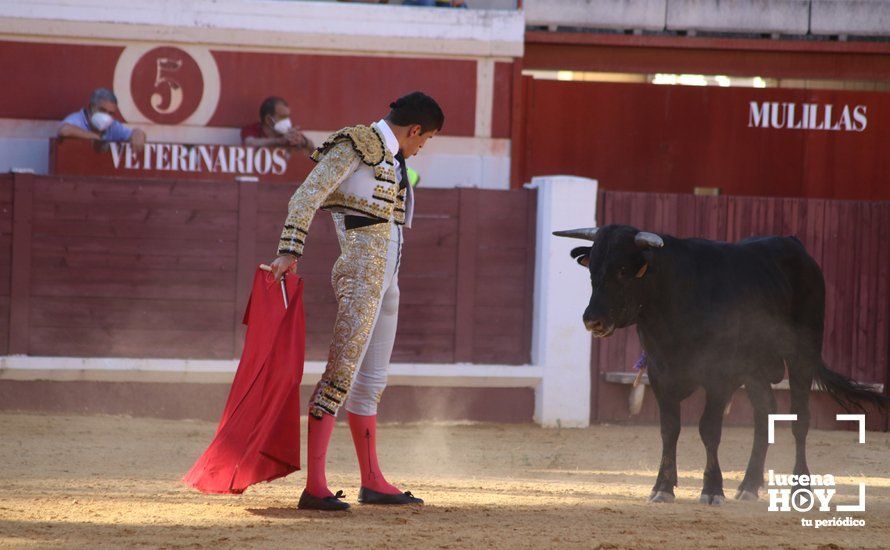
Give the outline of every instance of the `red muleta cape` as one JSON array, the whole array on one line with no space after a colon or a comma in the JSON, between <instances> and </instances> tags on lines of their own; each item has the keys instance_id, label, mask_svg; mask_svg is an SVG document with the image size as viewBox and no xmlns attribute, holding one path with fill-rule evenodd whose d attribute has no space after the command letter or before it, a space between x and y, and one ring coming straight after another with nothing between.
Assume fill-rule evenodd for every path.
<instances>
[{"instance_id":1,"label":"red muleta cape","mask_svg":"<svg viewBox=\"0 0 890 550\"><path fill-rule=\"evenodd\" d=\"M284 277L288 306L285 310L283 284L275 281L271 273L257 269L243 322L248 326L243 353L215 437L207 449L181 481L205 493L241 494L249 485L282 477L300 469L299 445L300 441L300 385L303 373L305 346L305 324L302 298L303 280L289 273Z\"/></svg>"}]
</instances>

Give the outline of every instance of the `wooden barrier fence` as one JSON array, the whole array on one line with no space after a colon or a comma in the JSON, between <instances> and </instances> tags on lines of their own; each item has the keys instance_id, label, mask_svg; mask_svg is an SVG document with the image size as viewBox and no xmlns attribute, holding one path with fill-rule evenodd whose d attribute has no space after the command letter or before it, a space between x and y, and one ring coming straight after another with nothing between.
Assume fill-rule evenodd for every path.
<instances>
[{"instance_id":1,"label":"wooden barrier fence","mask_svg":"<svg viewBox=\"0 0 890 550\"><path fill-rule=\"evenodd\" d=\"M12 174L0 176L0 355L183 358L227 359L240 355L241 321L256 264L272 260L293 184L141 180ZM534 260L534 194L527 190L419 189L415 228L407 231L400 280L403 296L394 362L464 362L526 364L530 361L531 316ZM313 223L299 272L305 279L308 359L325 360L336 308L329 275L339 249L330 216L320 212Z\"/></svg>"},{"instance_id":2,"label":"wooden barrier fence","mask_svg":"<svg viewBox=\"0 0 890 550\"><path fill-rule=\"evenodd\" d=\"M0 355L228 359L239 356L243 330L241 321L256 264L272 259L292 185L270 183L139 180L0 174ZM536 197L530 190L420 189L415 228L407 231L400 280L402 295L399 330L393 361L403 363L463 363L530 364ZM599 224L624 223L655 232L733 241L757 234L797 235L824 269L827 286L825 357L831 368L865 382L888 384L890 365L890 203L809 199L712 197L603 191L599 198ZM305 280L308 359L324 360L336 309L329 274L339 249L329 216L321 212L313 223L299 271ZM604 372L629 371L640 353L635 332L631 328L594 342L592 356L591 421L627 420L626 387L604 381ZM817 398L815 426L829 427L833 407ZM751 414L744 404L733 408L733 418L748 424ZM649 402L638 420L655 421L655 409ZM578 296L578 322L586 298ZM700 407L694 399L683 410Z\"/></svg>"}]
</instances>

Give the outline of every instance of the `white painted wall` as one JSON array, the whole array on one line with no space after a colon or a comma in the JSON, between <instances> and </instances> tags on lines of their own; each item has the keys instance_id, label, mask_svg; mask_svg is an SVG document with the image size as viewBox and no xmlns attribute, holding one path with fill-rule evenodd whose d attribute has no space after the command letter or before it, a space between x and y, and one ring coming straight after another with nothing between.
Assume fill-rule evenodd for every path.
<instances>
[{"instance_id":1,"label":"white painted wall","mask_svg":"<svg viewBox=\"0 0 890 550\"><path fill-rule=\"evenodd\" d=\"M0 137L0 173L6 173L16 169L23 169L30 170L37 174L47 174L49 165L49 142L44 139L28 139L6 138Z\"/></svg>"},{"instance_id":2,"label":"white painted wall","mask_svg":"<svg viewBox=\"0 0 890 550\"><path fill-rule=\"evenodd\" d=\"M400 53L519 57L523 50L524 18L519 11L449 9L328 2L257 0L114 0L0 0L0 33L21 34L27 28L32 34L62 37L89 37L93 39L142 40L172 43L198 43L216 46L251 45L279 48L306 48L315 51L366 51Z\"/></svg>"},{"instance_id":3,"label":"white painted wall","mask_svg":"<svg viewBox=\"0 0 890 550\"><path fill-rule=\"evenodd\" d=\"M605 0L595 1L573 0L525 0L523 6L526 12L527 25L546 26L586 27L600 29L633 29L660 30L664 29L666 0Z\"/></svg>"},{"instance_id":4,"label":"white painted wall","mask_svg":"<svg viewBox=\"0 0 890 550\"><path fill-rule=\"evenodd\" d=\"M774 33L798 35L805 35L809 27L809 0L667 0L666 28L670 30L685 30L751 33Z\"/></svg>"},{"instance_id":5,"label":"white painted wall","mask_svg":"<svg viewBox=\"0 0 890 550\"><path fill-rule=\"evenodd\" d=\"M130 358L41 357L15 355L0 357L0 380L106 381L123 382L206 383L231 383L238 365L238 360L213 360ZM521 387L534 388L541 377L541 368L530 365L427 364L398 363L390 365L388 383L397 386L498 387ZM320 361L306 361L301 385L315 385L324 371L325 363Z\"/></svg>"},{"instance_id":6,"label":"white painted wall","mask_svg":"<svg viewBox=\"0 0 890 550\"><path fill-rule=\"evenodd\" d=\"M473 187L488 189L509 189L510 165L510 158L506 155L481 154L477 152L453 153L455 154L439 153L424 146L424 151L419 155L408 160L408 165L417 171L421 176L421 187L428 188Z\"/></svg>"},{"instance_id":7,"label":"white painted wall","mask_svg":"<svg viewBox=\"0 0 890 550\"><path fill-rule=\"evenodd\" d=\"M773 33L795 35L815 34L820 35L890 36L890 3L886 0L523 0L527 24L533 26L636 30L671 30L738 33Z\"/></svg>"},{"instance_id":8,"label":"white painted wall","mask_svg":"<svg viewBox=\"0 0 890 550\"><path fill-rule=\"evenodd\" d=\"M570 257L569 251L581 243L576 240L552 236L552 231L596 225L597 181L573 176L535 177L529 186L538 190L532 361L542 369L543 377L536 391L535 421L545 426L574 427L589 426L591 381L590 374L591 336L582 323L582 314L590 295L589 274Z\"/></svg>"},{"instance_id":9,"label":"white painted wall","mask_svg":"<svg viewBox=\"0 0 890 550\"><path fill-rule=\"evenodd\" d=\"M857 35L890 36L890 1L884 0L812 0L811 33L822 35Z\"/></svg>"}]
</instances>

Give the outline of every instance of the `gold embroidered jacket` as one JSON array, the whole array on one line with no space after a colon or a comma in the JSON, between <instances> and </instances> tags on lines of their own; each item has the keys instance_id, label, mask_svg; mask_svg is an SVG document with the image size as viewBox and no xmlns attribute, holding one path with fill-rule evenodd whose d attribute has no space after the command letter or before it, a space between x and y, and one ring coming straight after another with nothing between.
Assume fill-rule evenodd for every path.
<instances>
[{"instance_id":1,"label":"gold embroidered jacket","mask_svg":"<svg viewBox=\"0 0 890 550\"><path fill-rule=\"evenodd\" d=\"M374 126L360 125L341 129L330 136L310 157L318 164L291 197L288 207L288 214L278 247L278 254L302 255L304 245L312 219L319 208L329 211L360 215L404 224L406 220L407 187L400 191L395 172L393 155L386 147L383 137Z\"/></svg>"}]
</instances>

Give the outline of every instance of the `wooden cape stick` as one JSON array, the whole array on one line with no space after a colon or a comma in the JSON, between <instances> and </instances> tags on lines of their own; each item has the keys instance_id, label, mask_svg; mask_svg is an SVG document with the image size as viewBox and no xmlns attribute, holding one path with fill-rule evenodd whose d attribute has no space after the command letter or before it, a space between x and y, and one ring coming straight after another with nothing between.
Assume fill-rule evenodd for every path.
<instances>
[{"instance_id":1,"label":"wooden cape stick","mask_svg":"<svg viewBox=\"0 0 890 550\"><path fill-rule=\"evenodd\" d=\"M283 300L285 311L288 307L288 303L285 283L284 278L286 274L282 274L280 281L281 285ZM264 271L271 272L272 270L271 266L267 264L260 264L259 268Z\"/></svg>"}]
</instances>

